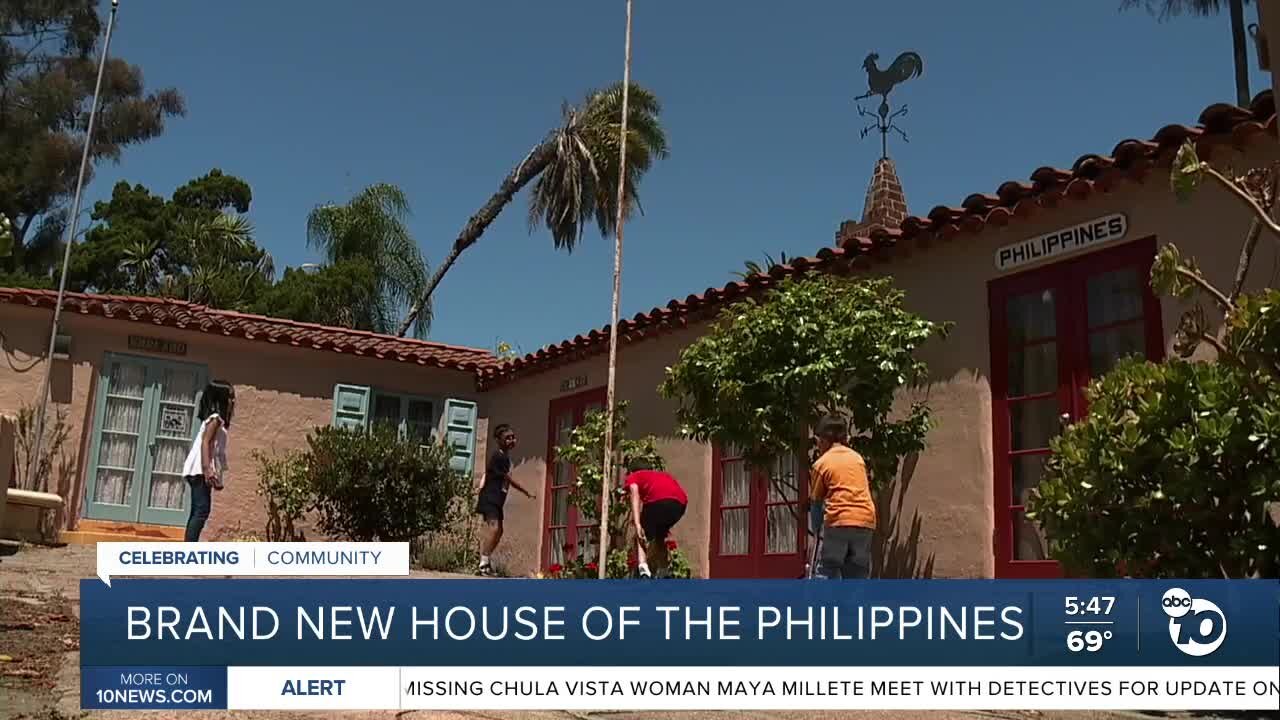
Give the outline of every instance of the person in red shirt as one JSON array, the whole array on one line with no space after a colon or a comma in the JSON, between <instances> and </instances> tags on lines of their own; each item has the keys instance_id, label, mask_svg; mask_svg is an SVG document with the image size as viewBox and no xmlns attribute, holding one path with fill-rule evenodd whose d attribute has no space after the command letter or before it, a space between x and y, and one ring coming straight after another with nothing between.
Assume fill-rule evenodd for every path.
<instances>
[{"instance_id":1,"label":"person in red shirt","mask_svg":"<svg viewBox=\"0 0 1280 720\"><path fill-rule=\"evenodd\" d=\"M628 464L629 475L624 479L624 486L629 493L637 540L638 569L641 577L652 577L648 561L652 559L655 569L660 576L666 572L669 560L666 545L666 539L673 526L682 518L686 510L688 500L684 490L673 476L663 471L655 470L649 462L644 460L635 460Z\"/></svg>"}]
</instances>

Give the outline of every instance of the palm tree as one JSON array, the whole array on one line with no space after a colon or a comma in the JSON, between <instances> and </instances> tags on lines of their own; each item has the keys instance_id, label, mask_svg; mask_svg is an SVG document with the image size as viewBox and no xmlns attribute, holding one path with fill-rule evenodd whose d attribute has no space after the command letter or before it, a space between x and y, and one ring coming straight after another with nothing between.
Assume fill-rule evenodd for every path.
<instances>
[{"instance_id":1,"label":"palm tree","mask_svg":"<svg viewBox=\"0 0 1280 720\"><path fill-rule=\"evenodd\" d=\"M1248 61L1243 6L1251 0L1225 0L1229 10L1232 29L1235 79L1237 94L1237 104L1242 107L1247 107L1251 99L1248 76ZM1122 0L1121 10L1137 7L1142 7L1162 20L1185 13L1197 16L1212 16L1221 13L1224 0Z\"/></svg>"},{"instance_id":2,"label":"palm tree","mask_svg":"<svg viewBox=\"0 0 1280 720\"><path fill-rule=\"evenodd\" d=\"M172 249L159 244L154 248L144 244L126 251L126 263L133 272L135 284L146 287L158 286L162 294L225 309L242 309L255 290L259 290L273 280L275 272L273 258L253 242L253 225L243 216L229 213L219 213L211 217L203 216L181 222L176 229ZM182 274L163 276L163 268L170 265L173 254L180 254L180 265L186 270Z\"/></svg>"},{"instance_id":3,"label":"palm tree","mask_svg":"<svg viewBox=\"0 0 1280 720\"><path fill-rule=\"evenodd\" d=\"M775 261L771 255L766 253L763 265L755 260L748 260L744 262L744 270L732 273L736 277L745 280L755 275L764 274L768 273L775 267L788 264L788 257L785 252L780 254L780 259Z\"/></svg>"},{"instance_id":4,"label":"palm tree","mask_svg":"<svg viewBox=\"0 0 1280 720\"><path fill-rule=\"evenodd\" d=\"M134 240L123 252L123 259L120 266L129 278L128 292L139 295L152 295L161 284L164 267L166 263L164 243L160 237L153 236Z\"/></svg>"},{"instance_id":5,"label":"palm tree","mask_svg":"<svg viewBox=\"0 0 1280 720\"><path fill-rule=\"evenodd\" d=\"M378 332L391 332L395 322L394 312L424 295L428 266L405 224L410 211L406 195L395 185L382 183L369 186L357 194L345 205L326 205L315 208L307 217L307 244L320 249L329 265L348 260L365 260L374 268L384 307L392 311L379 320ZM415 337L425 337L431 322L431 310L428 302L423 312L417 303L398 330L401 337L412 328Z\"/></svg>"},{"instance_id":6,"label":"palm tree","mask_svg":"<svg viewBox=\"0 0 1280 720\"><path fill-rule=\"evenodd\" d=\"M521 189L536 179L530 196L529 213L530 231L542 224L551 232L554 248L572 251L581 239L587 224L593 217L603 236L612 235L617 225L619 204L614 193L620 177L623 83L589 93L580 106L563 106L561 125L549 133L504 179L489 200L469 219L404 320L398 334L403 336L430 299L444 276L464 251L473 245ZM632 205L639 207L637 185L656 159L666 158L668 151L666 135L660 122L661 104L653 92L633 84L629 88L627 115L627 156L624 183L625 199L622 216L629 217Z\"/></svg>"}]
</instances>

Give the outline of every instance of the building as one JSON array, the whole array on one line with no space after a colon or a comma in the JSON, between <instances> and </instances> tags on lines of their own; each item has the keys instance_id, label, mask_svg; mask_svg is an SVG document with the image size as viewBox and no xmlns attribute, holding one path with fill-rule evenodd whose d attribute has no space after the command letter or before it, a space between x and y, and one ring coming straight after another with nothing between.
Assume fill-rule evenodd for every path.
<instances>
[{"instance_id":1,"label":"building","mask_svg":"<svg viewBox=\"0 0 1280 720\"><path fill-rule=\"evenodd\" d=\"M690 510L675 532L699 574L714 577L799 577L804 566L802 530L787 506L797 499L771 493L763 473L746 469L732 448L711 447L676 436L672 404L656 394L664 372L724 305L768 289L778 278L804 270L892 275L913 310L934 321L954 322L951 336L922 349L934 377L927 393L938 422L925 452L909 460L882 500L881 573L893 576L978 577L1051 577L1059 575L1033 525L1022 516L1022 500L1038 479L1048 440L1065 421L1081 416L1084 384L1127 353L1158 359L1170 352L1181 305L1153 295L1146 278L1157 247L1173 242L1219 284L1230 280L1249 218L1234 196L1206 186L1190 204L1177 204L1168 186L1169 162L1187 139L1218 167L1249 168L1273 163L1278 154L1274 102L1266 91L1248 109L1219 104L1205 109L1198 126L1166 125L1147 140L1123 140L1107 154L1082 155L1069 170L1046 167L923 216L909 216L891 162L878 162L862 220L842 225L835 246L764 273L672 301L620 323L618 399L629 401L632 433L658 435L666 461L690 491ZM190 426L191 389L211 374L237 385L238 405L232 461L238 483L217 498L209 529L214 536L260 528L264 510L253 492L251 451L297 447L312 425L394 417L409 434L441 433L453 442L459 467L474 467L490 422L511 423L521 434L514 475L537 499L510 498L503 558L510 569L528 573L595 543L591 523L566 505L574 469L548 460L557 441L604 399L608 327L592 331L512 361L499 361L488 352L216 311L165 300L72 295L65 309L70 358L55 361L54 401L68 411L77 457L72 491L82 531L164 534L184 516L166 468ZM27 370L46 342L52 293L0 289L0 320L8 362L0 365L0 407L7 413L36 396L40 366ZM1250 286L1275 284L1267 274L1280 260L1275 243L1259 247ZM804 482L804 467L781 458L772 470ZM134 443L109 463L118 431Z\"/></svg>"}]
</instances>

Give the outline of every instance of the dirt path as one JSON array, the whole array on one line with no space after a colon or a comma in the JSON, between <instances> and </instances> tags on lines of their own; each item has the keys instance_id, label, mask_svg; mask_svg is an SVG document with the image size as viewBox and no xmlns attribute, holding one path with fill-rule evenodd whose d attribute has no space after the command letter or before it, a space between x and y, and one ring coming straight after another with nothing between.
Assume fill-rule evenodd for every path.
<instances>
[{"instance_id":1,"label":"dirt path","mask_svg":"<svg viewBox=\"0 0 1280 720\"><path fill-rule=\"evenodd\" d=\"M173 712L82 712L79 708L79 580L94 577L95 555L92 546L71 546L57 549L26 548L14 556L0 559L0 655L11 655L13 662L0 662L0 668L31 670L34 674L21 673L7 676L0 674L0 719L15 720L129 720L136 718L163 720L174 717ZM562 711L538 712L461 712L422 711L351 713L346 714L269 711L192 711L180 713L181 720L333 720L336 716L348 720L810 720L819 716L826 720L1113 720L1140 717L1132 713L1080 712L895 712L861 711L832 713L739 711L727 712L641 712L578 713ZM414 571L414 576L423 578L464 576Z\"/></svg>"}]
</instances>

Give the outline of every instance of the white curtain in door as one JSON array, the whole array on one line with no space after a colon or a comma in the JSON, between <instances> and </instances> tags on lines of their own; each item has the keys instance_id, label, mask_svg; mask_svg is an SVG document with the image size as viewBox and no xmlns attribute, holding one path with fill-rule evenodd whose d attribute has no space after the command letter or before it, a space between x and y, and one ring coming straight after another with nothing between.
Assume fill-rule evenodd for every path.
<instances>
[{"instance_id":1,"label":"white curtain in door","mask_svg":"<svg viewBox=\"0 0 1280 720\"><path fill-rule=\"evenodd\" d=\"M99 449L98 466L93 502L121 505L128 504L133 482L141 423L145 385L145 367L139 364L116 361L110 367L107 382L107 391Z\"/></svg>"},{"instance_id":2,"label":"white curtain in door","mask_svg":"<svg viewBox=\"0 0 1280 720\"><path fill-rule=\"evenodd\" d=\"M154 422L156 426L154 456L147 507L174 510L183 509L186 486L181 470L195 433L196 400L199 391L197 374L194 369L166 368L161 373L159 408Z\"/></svg>"},{"instance_id":3,"label":"white curtain in door","mask_svg":"<svg viewBox=\"0 0 1280 720\"><path fill-rule=\"evenodd\" d=\"M730 509L721 509L720 555L746 555L749 551L750 511L748 507L751 493L750 482L750 473L744 461L740 459L722 461L721 471L721 507ZM739 456L741 451L731 446L724 448L724 454L730 457Z\"/></svg>"}]
</instances>

